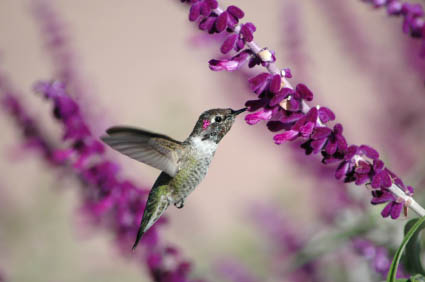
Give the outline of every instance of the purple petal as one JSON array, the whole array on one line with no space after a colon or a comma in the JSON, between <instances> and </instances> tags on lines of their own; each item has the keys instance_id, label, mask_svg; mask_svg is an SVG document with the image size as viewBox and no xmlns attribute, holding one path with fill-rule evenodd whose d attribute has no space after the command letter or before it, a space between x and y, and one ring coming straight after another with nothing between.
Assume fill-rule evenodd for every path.
<instances>
[{"instance_id":1,"label":"purple petal","mask_svg":"<svg viewBox=\"0 0 425 282\"><path fill-rule=\"evenodd\" d=\"M337 135L342 134L343 130L343 126L339 123L338 123L336 124L335 125L333 129L334 133L335 134Z\"/></svg>"},{"instance_id":2,"label":"purple petal","mask_svg":"<svg viewBox=\"0 0 425 282\"><path fill-rule=\"evenodd\" d=\"M284 123L292 123L297 121L303 117L304 115L303 113L291 112L289 112L285 111L285 115L284 116L280 118L280 121Z\"/></svg>"},{"instance_id":3,"label":"purple petal","mask_svg":"<svg viewBox=\"0 0 425 282\"><path fill-rule=\"evenodd\" d=\"M253 31L246 25L248 24L243 24L241 28L240 33L246 42L250 42L253 41Z\"/></svg>"},{"instance_id":4,"label":"purple petal","mask_svg":"<svg viewBox=\"0 0 425 282\"><path fill-rule=\"evenodd\" d=\"M387 171L383 170L382 170L376 174L377 175L373 176L372 183L371 183L373 188L389 188L392 184L392 183L391 179Z\"/></svg>"},{"instance_id":5,"label":"purple petal","mask_svg":"<svg viewBox=\"0 0 425 282\"><path fill-rule=\"evenodd\" d=\"M311 137L311 138L315 140L320 139L322 139L327 137L332 134L332 130L326 127L316 127Z\"/></svg>"},{"instance_id":6,"label":"purple petal","mask_svg":"<svg viewBox=\"0 0 425 282\"><path fill-rule=\"evenodd\" d=\"M345 151L346 150L348 145L346 141L344 136L340 135L336 135L335 137L337 145L338 145L338 149L341 151Z\"/></svg>"},{"instance_id":7,"label":"purple petal","mask_svg":"<svg viewBox=\"0 0 425 282\"><path fill-rule=\"evenodd\" d=\"M268 84L268 79L272 76L268 73L263 72L263 73L260 74L250 79L249 80L249 85L251 90L258 94L261 94L264 90Z\"/></svg>"},{"instance_id":8,"label":"purple petal","mask_svg":"<svg viewBox=\"0 0 425 282\"><path fill-rule=\"evenodd\" d=\"M246 26L246 28L248 28L252 33L256 31L256 28L254 24L250 22L248 22L243 25Z\"/></svg>"},{"instance_id":9,"label":"purple petal","mask_svg":"<svg viewBox=\"0 0 425 282\"><path fill-rule=\"evenodd\" d=\"M263 107L267 104L267 100L265 99L258 99L256 100L250 100L245 103L245 105L248 109L249 112L255 111Z\"/></svg>"},{"instance_id":10,"label":"purple petal","mask_svg":"<svg viewBox=\"0 0 425 282\"><path fill-rule=\"evenodd\" d=\"M214 71L220 71L224 70L228 71L232 71L236 70L239 66L239 63L235 61L229 60L217 60L213 59L209 61L209 68Z\"/></svg>"},{"instance_id":11,"label":"purple petal","mask_svg":"<svg viewBox=\"0 0 425 282\"><path fill-rule=\"evenodd\" d=\"M276 144L281 144L286 141L291 141L295 139L298 136L299 132L297 131L291 130L289 130L281 134L279 134L274 136L273 139Z\"/></svg>"},{"instance_id":12,"label":"purple petal","mask_svg":"<svg viewBox=\"0 0 425 282\"><path fill-rule=\"evenodd\" d=\"M226 29L228 20L228 14L227 12L223 12L218 16L216 21L215 24L216 29L218 33L220 33Z\"/></svg>"},{"instance_id":13,"label":"purple petal","mask_svg":"<svg viewBox=\"0 0 425 282\"><path fill-rule=\"evenodd\" d=\"M377 159L375 160L374 160L373 164L373 168L376 172L380 171L384 168L384 164L382 160Z\"/></svg>"},{"instance_id":14,"label":"purple petal","mask_svg":"<svg viewBox=\"0 0 425 282\"><path fill-rule=\"evenodd\" d=\"M217 0L204 0L204 2L208 4L211 9L216 9L218 7L218 3Z\"/></svg>"},{"instance_id":15,"label":"purple petal","mask_svg":"<svg viewBox=\"0 0 425 282\"><path fill-rule=\"evenodd\" d=\"M208 17L200 21L199 25L199 29L204 30L211 31L216 20L216 17Z\"/></svg>"},{"instance_id":16,"label":"purple petal","mask_svg":"<svg viewBox=\"0 0 425 282\"><path fill-rule=\"evenodd\" d=\"M234 48L238 35L236 34L230 34L223 43L220 49L223 54L225 54L232 50Z\"/></svg>"},{"instance_id":17,"label":"purple petal","mask_svg":"<svg viewBox=\"0 0 425 282\"><path fill-rule=\"evenodd\" d=\"M379 154L376 150L369 146L365 145L361 145L359 148L359 150L369 158L374 160L379 158Z\"/></svg>"},{"instance_id":18,"label":"purple petal","mask_svg":"<svg viewBox=\"0 0 425 282\"><path fill-rule=\"evenodd\" d=\"M344 157L345 160L349 160L353 158L355 154L356 156L358 149L359 148L355 145L352 145L347 148L346 153Z\"/></svg>"},{"instance_id":19,"label":"purple petal","mask_svg":"<svg viewBox=\"0 0 425 282\"><path fill-rule=\"evenodd\" d=\"M336 153L337 148L337 144L334 142L328 142L325 148L325 152L330 155L332 155Z\"/></svg>"},{"instance_id":20,"label":"purple petal","mask_svg":"<svg viewBox=\"0 0 425 282\"><path fill-rule=\"evenodd\" d=\"M379 172L383 175L381 176L382 180L382 186L380 187L384 188L388 188L392 186L392 184L393 184L390 176L386 170L381 171L383 172Z\"/></svg>"},{"instance_id":21,"label":"purple petal","mask_svg":"<svg viewBox=\"0 0 425 282\"><path fill-rule=\"evenodd\" d=\"M309 121L314 122L312 123L316 124L318 116L318 113L317 108L314 107L310 109L306 115L306 120Z\"/></svg>"},{"instance_id":22,"label":"purple petal","mask_svg":"<svg viewBox=\"0 0 425 282\"><path fill-rule=\"evenodd\" d=\"M403 206L403 204L394 202L393 203L391 210L391 217L392 219L396 219L400 216Z\"/></svg>"},{"instance_id":23,"label":"purple petal","mask_svg":"<svg viewBox=\"0 0 425 282\"><path fill-rule=\"evenodd\" d=\"M335 178L339 180L340 179L347 174L349 167L349 163L345 161L343 161L338 167L335 173Z\"/></svg>"},{"instance_id":24,"label":"purple petal","mask_svg":"<svg viewBox=\"0 0 425 282\"><path fill-rule=\"evenodd\" d=\"M328 139L324 138L322 139L315 140L311 142L311 146L313 150L313 154L314 152L315 154L321 151L326 143Z\"/></svg>"},{"instance_id":25,"label":"purple petal","mask_svg":"<svg viewBox=\"0 0 425 282\"><path fill-rule=\"evenodd\" d=\"M315 124L312 122L307 122L305 125L300 127L300 134L304 137L309 137L310 135L313 131Z\"/></svg>"},{"instance_id":26,"label":"purple petal","mask_svg":"<svg viewBox=\"0 0 425 282\"><path fill-rule=\"evenodd\" d=\"M210 12L211 14L211 9L209 5L205 1L203 2L202 3L200 11L201 15L205 16L209 16Z\"/></svg>"},{"instance_id":27,"label":"purple petal","mask_svg":"<svg viewBox=\"0 0 425 282\"><path fill-rule=\"evenodd\" d=\"M301 83L296 85L296 92L299 93L301 98L307 101L312 101L313 97L313 94L309 88L305 85Z\"/></svg>"},{"instance_id":28,"label":"purple petal","mask_svg":"<svg viewBox=\"0 0 425 282\"><path fill-rule=\"evenodd\" d=\"M387 5L387 10L388 14L393 15L395 15L400 14L400 13L402 9L402 3L398 1L393 1Z\"/></svg>"},{"instance_id":29,"label":"purple petal","mask_svg":"<svg viewBox=\"0 0 425 282\"><path fill-rule=\"evenodd\" d=\"M189 16L189 20L192 21L196 21L199 16L200 16L201 10L201 2L197 2L193 4L192 5L190 9Z\"/></svg>"},{"instance_id":30,"label":"purple petal","mask_svg":"<svg viewBox=\"0 0 425 282\"><path fill-rule=\"evenodd\" d=\"M255 113L249 114L245 116L245 120L249 125L253 125L257 123L262 120L270 120L272 116L272 111L270 110L262 110Z\"/></svg>"},{"instance_id":31,"label":"purple petal","mask_svg":"<svg viewBox=\"0 0 425 282\"><path fill-rule=\"evenodd\" d=\"M277 74L275 75L273 75L269 86L269 90L273 93L278 93L280 89L281 85L281 76Z\"/></svg>"},{"instance_id":32,"label":"purple petal","mask_svg":"<svg viewBox=\"0 0 425 282\"><path fill-rule=\"evenodd\" d=\"M377 204L381 204L389 201L393 201L394 199L394 197L392 193L385 191L379 190L375 190L371 192L373 197L371 201L371 204L375 205Z\"/></svg>"},{"instance_id":33,"label":"purple petal","mask_svg":"<svg viewBox=\"0 0 425 282\"><path fill-rule=\"evenodd\" d=\"M389 202L382 211L381 214L384 218L389 216L390 215L393 203L394 202Z\"/></svg>"},{"instance_id":34,"label":"purple petal","mask_svg":"<svg viewBox=\"0 0 425 282\"><path fill-rule=\"evenodd\" d=\"M320 119L322 123L327 123L329 121L335 120L335 114L329 109L325 107L320 107L318 111L319 119Z\"/></svg>"},{"instance_id":35,"label":"purple petal","mask_svg":"<svg viewBox=\"0 0 425 282\"><path fill-rule=\"evenodd\" d=\"M232 5L227 8L227 12L228 12L233 16L238 19L240 19L244 17L244 12L239 8L233 5Z\"/></svg>"},{"instance_id":36,"label":"purple petal","mask_svg":"<svg viewBox=\"0 0 425 282\"><path fill-rule=\"evenodd\" d=\"M267 127L270 131L275 132L283 130L283 129L288 130L288 125L283 123L279 121L270 121L268 122L267 123Z\"/></svg>"}]
</instances>

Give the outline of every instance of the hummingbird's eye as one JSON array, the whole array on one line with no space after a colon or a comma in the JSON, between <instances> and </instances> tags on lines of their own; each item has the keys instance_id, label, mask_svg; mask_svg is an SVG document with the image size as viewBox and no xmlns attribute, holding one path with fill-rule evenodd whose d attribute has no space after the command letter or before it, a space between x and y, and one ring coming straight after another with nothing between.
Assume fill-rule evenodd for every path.
<instances>
[{"instance_id":1,"label":"hummingbird's eye","mask_svg":"<svg viewBox=\"0 0 425 282\"><path fill-rule=\"evenodd\" d=\"M220 122L222 121L222 117L220 116L216 116L215 118L215 122L221 123Z\"/></svg>"}]
</instances>

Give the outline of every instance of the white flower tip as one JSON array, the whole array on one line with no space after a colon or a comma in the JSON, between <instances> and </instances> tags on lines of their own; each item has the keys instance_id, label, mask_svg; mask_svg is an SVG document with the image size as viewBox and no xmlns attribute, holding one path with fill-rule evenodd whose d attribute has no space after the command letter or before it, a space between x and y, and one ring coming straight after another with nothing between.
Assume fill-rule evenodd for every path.
<instances>
[{"instance_id":1,"label":"white flower tip","mask_svg":"<svg viewBox=\"0 0 425 282\"><path fill-rule=\"evenodd\" d=\"M273 61L272 54L268 49L264 49L262 50L257 54L263 62L268 62Z\"/></svg>"}]
</instances>

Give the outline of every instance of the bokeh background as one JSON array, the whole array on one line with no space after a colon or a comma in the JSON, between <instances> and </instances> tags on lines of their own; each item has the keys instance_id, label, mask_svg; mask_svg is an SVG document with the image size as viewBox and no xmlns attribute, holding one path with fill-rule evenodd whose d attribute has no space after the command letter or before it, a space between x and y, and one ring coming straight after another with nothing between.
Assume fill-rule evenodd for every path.
<instances>
[{"instance_id":1,"label":"bokeh background","mask_svg":"<svg viewBox=\"0 0 425 282\"><path fill-rule=\"evenodd\" d=\"M257 43L276 51L278 66L291 68L295 82L305 81L316 95L316 101L333 109L339 122L343 124L350 143L370 145L377 149L390 167L411 184L422 184L425 126L423 122L424 92L424 68L418 55L420 44L402 33L400 19L393 19L361 1L324 0L320 1L271 0L259 1L219 1L223 7L233 4L242 8L246 15L244 21L253 21L257 27L255 38ZM200 32L188 20L188 7L178 1L142 1L138 0L110 1L55 0L51 2L62 22L77 56L77 65L88 94L81 101L91 114L92 129L98 136L109 126L120 124L147 128L183 141L190 132L199 114L206 109L218 107L240 108L254 96L247 88L246 76L236 73L216 73L209 70L208 59L220 57L217 42ZM268 275L270 260L262 230L253 221L252 213L256 205L275 206L276 210L303 227L300 231L312 229L318 219L317 202L326 197L327 186L335 180L317 178L294 157L290 145L275 146L264 124L249 127L241 117L220 145L205 179L187 200L184 209L178 210L172 207L167 211L169 222L160 235L179 246L194 264L194 274L221 282L214 270L217 262L229 257L238 261L264 280L285 281ZM0 140L0 268L8 281L150 281L144 269L130 257L121 256L112 242L111 233L86 226L77 212L79 201L76 181L60 175L52 168L45 165L36 154L20 150L20 134L5 114L0 119L2 132ZM59 141L60 127L50 118L50 106L34 95L31 89L34 82L41 79L51 79L54 67L44 45L39 25L31 10L31 0L1 0L0 5L0 61L17 89L22 92L31 111L49 130L48 134ZM108 154L122 164L124 175L150 187L160 172L109 150ZM369 194L366 189L347 185L347 189L361 202L368 206ZM403 226L404 217L396 221L378 219L378 225ZM372 213L378 214L381 207L371 207ZM346 218L342 210L337 217ZM305 156L306 162L316 160Z\"/></svg>"}]
</instances>

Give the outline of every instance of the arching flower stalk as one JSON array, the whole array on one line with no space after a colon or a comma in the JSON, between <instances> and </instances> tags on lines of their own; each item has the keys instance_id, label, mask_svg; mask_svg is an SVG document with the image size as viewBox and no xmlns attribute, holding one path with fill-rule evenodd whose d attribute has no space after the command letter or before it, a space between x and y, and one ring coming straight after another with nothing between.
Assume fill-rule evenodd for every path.
<instances>
[{"instance_id":1,"label":"arching flower stalk","mask_svg":"<svg viewBox=\"0 0 425 282\"><path fill-rule=\"evenodd\" d=\"M269 129L274 132L285 131L274 136L274 143L279 144L298 139L305 141L301 146L307 155L320 153L324 164L336 164L335 177L346 182L353 182L357 185L365 185L371 190L373 198L371 204L387 203L381 215L395 219L399 217L403 209L410 208L420 215L425 215L425 211L412 197L414 188L405 185L399 177L385 166L377 151L368 145L349 145L343 134L343 126L338 123L330 127L328 123L335 120L335 115L329 108L320 106L311 107L307 103L313 101L313 92L304 84L300 83L293 87L289 82L290 72L286 69L279 69L275 64L276 58L274 52L266 48L260 48L253 40L253 34L256 29L252 23L243 24L238 22L244 17L243 10L234 6L230 6L225 10L219 7L216 0L200 0L196 1L182 1L191 3L189 21L198 21L199 29L214 33L228 32L228 34L220 49L223 54L232 50L239 52L230 59L218 60L210 60L210 66L212 70L225 70L232 71L237 69L247 62L249 67L260 65L268 70L248 80L251 90L258 95L258 99L249 101L245 104L252 113L247 115L245 119L248 124L252 125L262 121L266 121ZM244 54L249 54L242 60L238 59ZM219 68L214 67L218 65L224 66Z\"/></svg>"}]
</instances>

